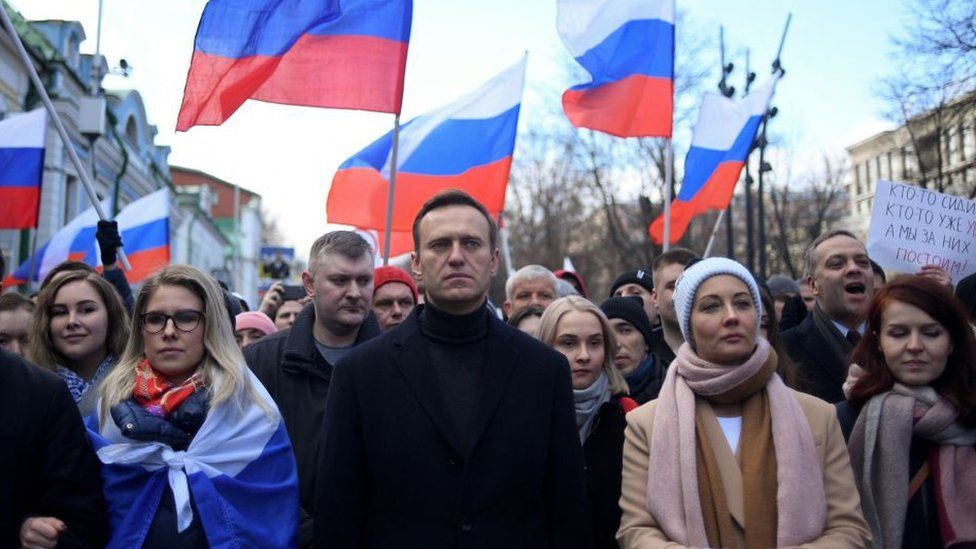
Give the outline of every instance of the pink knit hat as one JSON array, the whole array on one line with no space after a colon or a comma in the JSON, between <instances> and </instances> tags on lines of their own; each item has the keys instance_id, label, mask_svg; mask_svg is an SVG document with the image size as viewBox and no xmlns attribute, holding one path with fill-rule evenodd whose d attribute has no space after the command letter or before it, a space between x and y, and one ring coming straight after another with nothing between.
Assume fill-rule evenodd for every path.
<instances>
[{"instance_id":1,"label":"pink knit hat","mask_svg":"<svg viewBox=\"0 0 976 549\"><path fill-rule=\"evenodd\" d=\"M236 317L236 330L255 329L262 332L266 335L276 332L277 329L273 321L264 313L257 311L241 312Z\"/></svg>"}]
</instances>

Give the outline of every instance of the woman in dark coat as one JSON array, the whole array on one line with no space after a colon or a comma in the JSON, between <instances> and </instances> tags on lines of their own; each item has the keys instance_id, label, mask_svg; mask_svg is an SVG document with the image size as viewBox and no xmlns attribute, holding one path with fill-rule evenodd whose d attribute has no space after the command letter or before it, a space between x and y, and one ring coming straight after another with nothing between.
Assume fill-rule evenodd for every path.
<instances>
[{"instance_id":1,"label":"woman in dark coat","mask_svg":"<svg viewBox=\"0 0 976 549\"><path fill-rule=\"evenodd\" d=\"M615 342L613 330L603 312L591 302L579 296L568 296L555 301L546 308L539 327L539 339L563 354L570 363L578 430L584 454L587 492L592 519L594 536L593 547L616 548L615 534L620 522L621 513L618 501L620 496L623 435L626 426L625 413L637 405L627 395L628 389L621 373L613 366L612 359Z\"/></svg>"},{"instance_id":2,"label":"woman in dark coat","mask_svg":"<svg viewBox=\"0 0 976 549\"><path fill-rule=\"evenodd\" d=\"M852 463L862 498L862 507L878 548L970 546L976 542L976 388L976 344L962 309L943 285L921 276L906 276L895 280L877 292L870 307L865 335L851 356L863 371L850 390L847 403L838 404L838 416L848 429L853 425L849 443Z\"/></svg>"}]
</instances>

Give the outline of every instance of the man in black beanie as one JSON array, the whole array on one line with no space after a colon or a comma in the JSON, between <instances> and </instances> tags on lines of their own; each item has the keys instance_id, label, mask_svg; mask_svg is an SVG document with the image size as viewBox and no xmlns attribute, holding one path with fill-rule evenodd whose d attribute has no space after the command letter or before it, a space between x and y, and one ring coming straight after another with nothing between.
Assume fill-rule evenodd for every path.
<instances>
[{"instance_id":1,"label":"man in black beanie","mask_svg":"<svg viewBox=\"0 0 976 549\"><path fill-rule=\"evenodd\" d=\"M614 366L624 375L630 390L630 397L641 404L657 398L666 373L666 368L651 351L657 344L662 335L659 328L656 332L652 327L643 308L643 302L635 296L612 297L601 303L600 308L607 316L616 336L617 348L613 357Z\"/></svg>"},{"instance_id":2,"label":"man in black beanie","mask_svg":"<svg viewBox=\"0 0 976 549\"><path fill-rule=\"evenodd\" d=\"M658 321L656 301L653 294L654 286L651 270L638 269L625 272L616 278L611 286L610 297L635 296L641 298L644 310L651 325L656 325Z\"/></svg>"}]
</instances>

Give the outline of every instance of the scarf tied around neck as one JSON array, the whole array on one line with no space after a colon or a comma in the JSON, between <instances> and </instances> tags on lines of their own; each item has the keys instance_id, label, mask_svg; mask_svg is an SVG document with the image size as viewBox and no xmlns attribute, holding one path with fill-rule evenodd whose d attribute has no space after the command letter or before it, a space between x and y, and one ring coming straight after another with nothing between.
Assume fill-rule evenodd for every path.
<instances>
[{"instance_id":1,"label":"scarf tied around neck","mask_svg":"<svg viewBox=\"0 0 976 549\"><path fill-rule=\"evenodd\" d=\"M799 545L819 537L825 527L827 510L822 471L809 423L795 398L776 373L777 357L765 339L759 338L754 353L741 364L730 366L714 364L701 359L688 343L682 344L668 372L658 400L649 450L647 507L669 539L686 546L703 547L737 547L738 543L717 461L696 408L696 399L701 398L721 404L741 403L743 416L741 440L750 442L741 446L739 461L742 473L745 545L749 547L778 547Z\"/></svg>"}]
</instances>

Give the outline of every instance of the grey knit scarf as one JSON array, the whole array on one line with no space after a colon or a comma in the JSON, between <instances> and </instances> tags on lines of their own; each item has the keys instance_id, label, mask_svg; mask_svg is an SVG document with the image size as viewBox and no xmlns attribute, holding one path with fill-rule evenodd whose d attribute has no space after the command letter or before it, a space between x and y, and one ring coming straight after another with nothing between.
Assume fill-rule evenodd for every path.
<instances>
[{"instance_id":1,"label":"grey knit scarf","mask_svg":"<svg viewBox=\"0 0 976 549\"><path fill-rule=\"evenodd\" d=\"M593 423L601 406L611 399L608 377L602 371L597 380L588 388L579 390L573 389L577 424L581 444L583 444L593 428Z\"/></svg>"}]
</instances>

